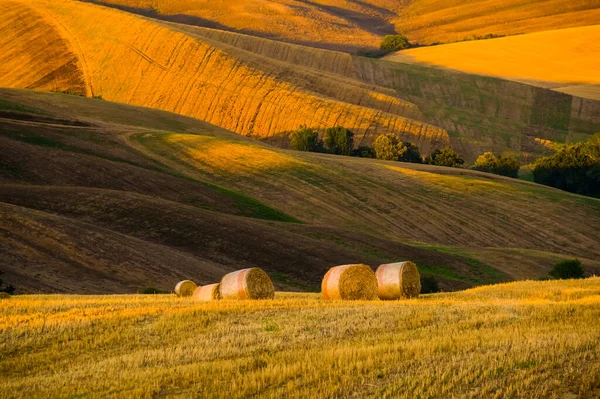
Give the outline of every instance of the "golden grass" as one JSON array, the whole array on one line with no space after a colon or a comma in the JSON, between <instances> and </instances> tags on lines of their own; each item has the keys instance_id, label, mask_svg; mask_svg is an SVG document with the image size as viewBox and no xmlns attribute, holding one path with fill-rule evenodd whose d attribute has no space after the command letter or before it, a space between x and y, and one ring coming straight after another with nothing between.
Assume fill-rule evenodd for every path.
<instances>
[{"instance_id":1,"label":"golden grass","mask_svg":"<svg viewBox=\"0 0 600 399\"><path fill-rule=\"evenodd\" d=\"M266 299L273 299L275 293L273 284L270 278L264 271L259 268L248 268L230 273L224 276L221 280L220 287L220 291L222 299L238 300L249 299L257 300Z\"/></svg>"},{"instance_id":2,"label":"golden grass","mask_svg":"<svg viewBox=\"0 0 600 399\"><path fill-rule=\"evenodd\" d=\"M399 301L360 301L352 302L324 301L316 294L277 294L273 301L226 301L202 303L172 295L74 296L18 296L0 305L0 398L79 396L146 397L156 396L211 397L347 397L351 396L387 398L442 397L597 397L600 393L600 350L598 338L600 331L600 278L576 281L522 282L478 288L458 293L426 295L418 299Z\"/></svg>"},{"instance_id":3,"label":"golden grass","mask_svg":"<svg viewBox=\"0 0 600 399\"><path fill-rule=\"evenodd\" d=\"M61 92L70 88L49 72L76 63L75 74L84 77L88 93L108 100L155 108L197 118L243 135L265 137L291 131L303 124L320 129L338 125L352 127L358 141L385 132L395 132L412 141L449 143L449 136L445 130L411 118L421 115L414 104L394 97L389 89L375 92L372 86L350 81L346 78L298 68L227 46L206 38L193 36L171 27L124 12L71 0L43 0L33 3L23 0L9 0L6 6L44 17L29 28L30 34L21 36L16 28L21 15L17 12L0 14L0 24L6 26L2 33L7 39L0 42L7 70L33 70L39 76L48 75L49 84ZM22 57L23 48L34 54L42 54L54 62L49 66L44 63L32 63ZM0 85L28 87L28 81L15 80L12 73L0 76ZM51 57L54 52L62 51L66 45L76 55L75 60ZM38 38L48 32L59 38L48 45ZM54 42L63 47L54 49Z\"/></svg>"},{"instance_id":4,"label":"golden grass","mask_svg":"<svg viewBox=\"0 0 600 399\"><path fill-rule=\"evenodd\" d=\"M372 300L377 299L377 280L373 271L369 266L362 264L354 264L350 265L342 265L331 268L325 275L323 279L321 289L324 300Z\"/></svg>"},{"instance_id":5,"label":"golden grass","mask_svg":"<svg viewBox=\"0 0 600 399\"><path fill-rule=\"evenodd\" d=\"M416 63L437 66L474 74L488 75L527 83L544 87L556 88L560 86L594 85L600 84L600 41L600 25L548 31L495 39L465 42L406 50L388 56L385 60L409 63ZM584 90L577 94L585 95Z\"/></svg>"},{"instance_id":6,"label":"golden grass","mask_svg":"<svg viewBox=\"0 0 600 399\"><path fill-rule=\"evenodd\" d=\"M397 30L405 34L412 40L420 43L449 42L470 38L474 35L481 36L489 34L504 35L537 32L553 29L584 26L597 24L600 20L600 7L596 0L581 0L576 2L564 0L472 0L468 1L452 0L416 0L399 12L399 18L394 21Z\"/></svg>"},{"instance_id":7,"label":"golden grass","mask_svg":"<svg viewBox=\"0 0 600 399\"><path fill-rule=\"evenodd\" d=\"M192 281L188 280L184 280L177 283L174 290L175 294L180 297L188 297L192 296L197 287L197 285Z\"/></svg>"},{"instance_id":8,"label":"golden grass","mask_svg":"<svg viewBox=\"0 0 600 399\"><path fill-rule=\"evenodd\" d=\"M456 41L476 35L529 33L551 29L584 26L598 23L600 16L598 4L595 0L581 0L574 2L563 0L486 0L472 0L467 2L455 0L416 0L409 2L386 0L345 1L341 0L320 0L316 2L298 2L291 0L252 0L220 2L214 1L156 0L104 0L104 3L157 10L159 14L184 22L195 23L193 18L180 18L184 15L200 18L199 24L211 26L210 22L225 29L246 32L257 36L271 37L289 42L340 50L354 51L362 47L379 47L382 35L397 32L406 34L412 42L424 43Z\"/></svg>"},{"instance_id":9,"label":"golden grass","mask_svg":"<svg viewBox=\"0 0 600 399\"><path fill-rule=\"evenodd\" d=\"M383 300L409 299L418 297L421 291L420 275L416 265L412 262L407 261L380 265L376 271L379 298Z\"/></svg>"}]
</instances>

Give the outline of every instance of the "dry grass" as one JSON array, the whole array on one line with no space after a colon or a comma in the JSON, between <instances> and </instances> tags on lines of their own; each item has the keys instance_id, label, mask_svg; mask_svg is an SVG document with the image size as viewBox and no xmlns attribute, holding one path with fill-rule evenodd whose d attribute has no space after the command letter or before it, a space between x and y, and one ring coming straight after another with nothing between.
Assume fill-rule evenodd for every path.
<instances>
[{"instance_id":1,"label":"dry grass","mask_svg":"<svg viewBox=\"0 0 600 399\"><path fill-rule=\"evenodd\" d=\"M21 296L1 303L0 308L0 397L110 396L115 397L190 396L239 398L257 395L264 397L418 397L578 397L591 398L600 395L600 349L599 345L600 278L579 281L524 282L484 287L452 294L425 295L418 299L395 302L374 301L346 303L321 300L317 294L277 294L273 301L216 302L199 303L190 298L178 298L173 295L123 296Z\"/></svg>"},{"instance_id":2,"label":"dry grass","mask_svg":"<svg viewBox=\"0 0 600 399\"><path fill-rule=\"evenodd\" d=\"M100 3L141 8L138 12L152 8L162 17L171 20L274 38L285 41L338 50L355 51L360 47L377 48L384 34L399 32L405 34L414 42L426 43L456 41L476 35L526 33L566 27L584 26L598 23L600 16L598 4L595 0L580 0L574 3L563 0L507 0L472 0L467 2L454 0L420 0L410 1L374 0L354 1L332 0L307 1L281 0L251 0L219 2L215 1L151 0L101 0Z\"/></svg>"},{"instance_id":3,"label":"dry grass","mask_svg":"<svg viewBox=\"0 0 600 399\"><path fill-rule=\"evenodd\" d=\"M350 81L346 78L298 69L202 38L197 38L162 24L120 11L69 0L44 0L33 3L21 0L10 0L3 7L39 15L38 22L29 27L30 34L21 36L15 27L20 19L18 11L0 15L0 23L6 26L0 32L6 39L1 41L6 70L33 70L38 75L48 73L58 67L74 66L76 75L84 77L89 94L110 100L170 111L200 119L244 135L264 137L291 131L303 124L324 130L328 127L338 125L351 126L357 134L356 141L384 132L396 132L415 142L450 142L445 130L411 118L420 115L414 104L394 98L389 90L374 91L372 86ZM29 81L15 80L13 72L0 76L0 86L30 87ZM47 86L31 86L47 89L48 85L56 86L59 91L68 91L70 86L63 84L61 75L57 78L49 74ZM76 56L73 63L71 59L53 58L53 53L62 51L65 46ZM24 48L35 61L39 53L52 64L24 60L22 56ZM49 45L37 39L48 32L59 38ZM63 47L54 49L54 42Z\"/></svg>"},{"instance_id":4,"label":"dry grass","mask_svg":"<svg viewBox=\"0 0 600 399\"><path fill-rule=\"evenodd\" d=\"M406 50L386 57L387 60L407 63L415 63L438 66L469 73L493 76L522 82L544 87L557 88L567 86L588 85L600 85L600 76L597 71L600 70L600 25L593 26L549 31L482 41L474 41ZM588 96L584 90L573 94ZM563 91L574 92L572 88Z\"/></svg>"}]
</instances>

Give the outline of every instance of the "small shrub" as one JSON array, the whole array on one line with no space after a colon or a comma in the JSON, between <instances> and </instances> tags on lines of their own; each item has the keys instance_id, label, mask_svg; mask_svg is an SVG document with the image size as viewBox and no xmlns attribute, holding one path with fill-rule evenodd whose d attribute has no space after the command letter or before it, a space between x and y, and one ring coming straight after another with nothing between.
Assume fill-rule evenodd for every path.
<instances>
[{"instance_id":1,"label":"small shrub","mask_svg":"<svg viewBox=\"0 0 600 399\"><path fill-rule=\"evenodd\" d=\"M0 292L2 292L10 295L14 295L16 288L11 284L6 285L8 286L3 287L4 282L3 279L0 278ZM0 271L0 275L5 274L1 271Z\"/></svg>"},{"instance_id":2,"label":"small shrub","mask_svg":"<svg viewBox=\"0 0 600 399\"><path fill-rule=\"evenodd\" d=\"M461 167L464 163L464 159L450 147L445 147L447 148L437 149L425 159L425 163L433 165L441 166L454 167Z\"/></svg>"},{"instance_id":3,"label":"small shrub","mask_svg":"<svg viewBox=\"0 0 600 399\"><path fill-rule=\"evenodd\" d=\"M564 260L555 263L552 269L549 274L553 277L557 279L580 279L584 278L584 269L582 263L577 259L570 259Z\"/></svg>"},{"instance_id":4,"label":"small shrub","mask_svg":"<svg viewBox=\"0 0 600 399\"><path fill-rule=\"evenodd\" d=\"M501 175L509 177L517 178L520 167L519 159L508 156L504 156L496 157L492 152L486 152L478 157L473 167L474 170Z\"/></svg>"},{"instance_id":5,"label":"small shrub","mask_svg":"<svg viewBox=\"0 0 600 399\"><path fill-rule=\"evenodd\" d=\"M441 292L440 291L439 285L437 279L433 276L429 276L421 275L421 293L424 294Z\"/></svg>"},{"instance_id":6,"label":"small shrub","mask_svg":"<svg viewBox=\"0 0 600 399\"><path fill-rule=\"evenodd\" d=\"M144 294L167 294L170 292L153 287L147 287L143 289L141 293Z\"/></svg>"},{"instance_id":7,"label":"small shrub","mask_svg":"<svg viewBox=\"0 0 600 399\"><path fill-rule=\"evenodd\" d=\"M312 129L302 125L296 130L291 133L289 137L290 139L290 147L295 150L302 151L308 151L315 152L319 150L322 146L322 144L318 137L318 133Z\"/></svg>"},{"instance_id":8,"label":"small shrub","mask_svg":"<svg viewBox=\"0 0 600 399\"><path fill-rule=\"evenodd\" d=\"M365 146L361 146L356 149L353 150L351 156L354 156L364 158L376 158L376 154L374 149L371 147Z\"/></svg>"},{"instance_id":9,"label":"small shrub","mask_svg":"<svg viewBox=\"0 0 600 399\"><path fill-rule=\"evenodd\" d=\"M387 53L393 52L409 48L410 44L408 40L405 36L398 34L394 35L385 35L380 46L381 50Z\"/></svg>"},{"instance_id":10,"label":"small shrub","mask_svg":"<svg viewBox=\"0 0 600 399\"><path fill-rule=\"evenodd\" d=\"M329 153L340 155L350 155L354 148L354 143L353 139L354 133L348 129L341 126L329 128L326 131L324 143L325 147Z\"/></svg>"}]
</instances>

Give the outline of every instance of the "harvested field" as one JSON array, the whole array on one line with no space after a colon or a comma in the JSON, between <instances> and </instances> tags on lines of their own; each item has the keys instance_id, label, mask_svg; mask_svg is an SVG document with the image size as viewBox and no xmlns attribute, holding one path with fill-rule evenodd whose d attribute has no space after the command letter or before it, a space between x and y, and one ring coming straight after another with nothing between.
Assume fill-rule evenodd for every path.
<instances>
[{"instance_id":1,"label":"harvested field","mask_svg":"<svg viewBox=\"0 0 600 399\"><path fill-rule=\"evenodd\" d=\"M3 398L91 395L129 398L159 395L243 398L251 396L282 397L333 397L400 398L458 396L489 397L499 396L538 397L567 396L596 397L600 394L600 350L598 338L600 331L600 278L586 280L523 282L482 287L462 292L428 295L408 301L323 301L319 294L277 293L273 301L215 301L203 303L170 295L70 296L17 296L0 304L0 382Z\"/></svg>"}]
</instances>

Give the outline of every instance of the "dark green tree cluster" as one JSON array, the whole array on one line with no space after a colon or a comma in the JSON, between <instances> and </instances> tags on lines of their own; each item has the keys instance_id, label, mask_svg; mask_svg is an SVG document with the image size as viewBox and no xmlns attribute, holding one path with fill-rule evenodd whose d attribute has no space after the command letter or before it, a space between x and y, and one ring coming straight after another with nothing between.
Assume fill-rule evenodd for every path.
<instances>
[{"instance_id":1,"label":"dark green tree cluster","mask_svg":"<svg viewBox=\"0 0 600 399\"><path fill-rule=\"evenodd\" d=\"M517 158L509 156L503 156L497 157L491 152L486 152L477 158L473 167L472 168L479 171L501 175L514 178L518 177L518 173L520 168L520 164Z\"/></svg>"},{"instance_id":2,"label":"dark green tree cluster","mask_svg":"<svg viewBox=\"0 0 600 399\"><path fill-rule=\"evenodd\" d=\"M586 142L566 145L559 150L554 154L550 156L540 158L533 164L533 177L535 182L554 187L567 191L584 195L593 196L600 196L600 134L596 134Z\"/></svg>"},{"instance_id":3,"label":"dark green tree cluster","mask_svg":"<svg viewBox=\"0 0 600 399\"><path fill-rule=\"evenodd\" d=\"M291 148L300 151L304 151L317 152L322 149L323 144L322 143L317 132L314 130L305 126L306 125L301 125L298 129L292 132L289 137L290 139L290 144Z\"/></svg>"},{"instance_id":4,"label":"dark green tree cluster","mask_svg":"<svg viewBox=\"0 0 600 399\"><path fill-rule=\"evenodd\" d=\"M351 155L354 149L354 138L353 140L354 133L350 130L341 126L328 128L325 133L324 144L325 148L329 153L339 155Z\"/></svg>"},{"instance_id":5,"label":"dark green tree cluster","mask_svg":"<svg viewBox=\"0 0 600 399\"><path fill-rule=\"evenodd\" d=\"M405 162L422 163L422 160L420 152L417 146L409 142L402 142L396 134L390 133L379 135L373 144L373 148L377 159Z\"/></svg>"},{"instance_id":6,"label":"dark green tree cluster","mask_svg":"<svg viewBox=\"0 0 600 399\"><path fill-rule=\"evenodd\" d=\"M557 279L581 279L585 277L585 273L582 263L577 259L567 259L555 263L552 269L549 274L553 277Z\"/></svg>"},{"instance_id":7,"label":"dark green tree cluster","mask_svg":"<svg viewBox=\"0 0 600 399\"><path fill-rule=\"evenodd\" d=\"M392 35L385 35L380 46L381 51L385 53L389 53L409 48L410 44L407 38L400 34L396 34Z\"/></svg>"},{"instance_id":8,"label":"dark green tree cluster","mask_svg":"<svg viewBox=\"0 0 600 399\"><path fill-rule=\"evenodd\" d=\"M425 163L433 165L441 166L454 167L461 167L464 163L464 159L450 147L446 147L448 148L437 149L430 155L425 158Z\"/></svg>"}]
</instances>

